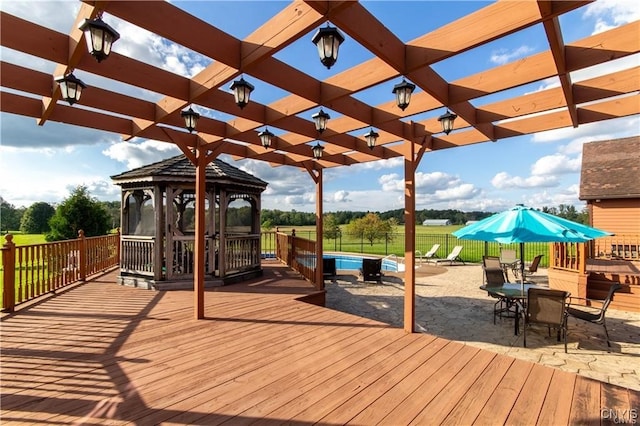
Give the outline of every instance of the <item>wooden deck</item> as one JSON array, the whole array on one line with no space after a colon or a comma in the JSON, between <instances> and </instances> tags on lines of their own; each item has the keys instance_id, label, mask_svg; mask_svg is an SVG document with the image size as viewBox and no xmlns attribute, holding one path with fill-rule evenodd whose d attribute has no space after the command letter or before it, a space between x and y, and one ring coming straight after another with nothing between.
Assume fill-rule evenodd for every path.
<instances>
[{"instance_id":1,"label":"wooden deck","mask_svg":"<svg viewBox=\"0 0 640 426\"><path fill-rule=\"evenodd\" d=\"M537 424L603 424L603 408L621 414L640 406L640 393L425 334L411 334L373 321L294 300L314 290L287 268L270 262L263 278L206 291L206 320L194 321L192 291L157 292L118 286L113 272L2 319L1 342L2 379L1 424L195 424L342 424Z\"/></svg>"}]
</instances>

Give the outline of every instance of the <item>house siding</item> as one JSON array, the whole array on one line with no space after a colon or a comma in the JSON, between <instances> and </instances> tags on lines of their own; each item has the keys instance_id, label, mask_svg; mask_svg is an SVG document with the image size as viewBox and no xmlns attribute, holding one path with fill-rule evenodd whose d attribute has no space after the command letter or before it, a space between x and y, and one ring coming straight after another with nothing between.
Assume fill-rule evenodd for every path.
<instances>
[{"instance_id":1,"label":"house siding","mask_svg":"<svg viewBox=\"0 0 640 426\"><path fill-rule=\"evenodd\" d=\"M640 234L640 199L615 199L590 202L591 217L592 225L597 228L602 229L615 234L629 234L636 235Z\"/></svg>"}]
</instances>

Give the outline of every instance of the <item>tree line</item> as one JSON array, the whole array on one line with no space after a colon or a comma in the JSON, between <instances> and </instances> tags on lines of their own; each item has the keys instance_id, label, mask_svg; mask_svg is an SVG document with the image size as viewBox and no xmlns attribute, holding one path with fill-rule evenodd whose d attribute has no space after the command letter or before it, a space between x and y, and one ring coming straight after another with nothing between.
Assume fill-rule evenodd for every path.
<instances>
[{"instance_id":1,"label":"tree line","mask_svg":"<svg viewBox=\"0 0 640 426\"><path fill-rule=\"evenodd\" d=\"M28 234L45 234L46 241L57 241L78 238L78 230L83 230L86 237L104 235L120 225L120 202L102 202L92 197L85 186L78 186L71 192L70 196L55 206L45 202L36 202L26 208L17 208L0 197L0 232L18 231Z\"/></svg>"},{"instance_id":2,"label":"tree line","mask_svg":"<svg viewBox=\"0 0 640 426\"><path fill-rule=\"evenodd\" d=\"M72 192L70 196L55 206L45 202L37 202L26 208L16 208L0 196L0 232L19 231L30 234L45 234L48 241L76 238L78 229L83 229L86 236L103 235L120 226L120 201L103 202L93 198L86 187L78 186ZM384 212L338 211L325 214L325 228L329 228L370 221L372 213L382 221L394 224L404 224L404 209L397 209ZM315 213L301 212L295 210L289 211L262 209L261 214L261 228L271 229L277 226L312 226L316 224ZM428 219L448 219L453 224L462 225L469 221L481 220L495 213L475 211L467 212L451 209L440 210L430 209L416 210L415 216L417 225ZM586 206L581 212L571 205L561 204L557 207L543 207L541 211L559 216L579 223L588 224L588 215ZM229 210L228 224L246 224L249 207Z\"/></svg>"}]
</instances>

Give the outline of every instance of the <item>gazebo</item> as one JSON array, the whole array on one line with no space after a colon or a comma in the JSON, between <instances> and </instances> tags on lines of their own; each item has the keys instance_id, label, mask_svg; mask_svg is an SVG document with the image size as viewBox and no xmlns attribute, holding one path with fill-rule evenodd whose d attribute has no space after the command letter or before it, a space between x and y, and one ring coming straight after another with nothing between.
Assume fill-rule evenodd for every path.
<instances>
[{"instance_id":1,"label":"gazebo","mask_svg":"<svg viewBox=\"0 0 640 426\"><path fill-rule=\"evenodd\" d=\"M119 280L121 284L154 289L167 289L193 286L194 262L196 193L195 188L195 166L184 154L112 176L112 180L122 188L121 199L121 259ZM206 166L204 203L205 219L205 280L207 285L220 285L233 280L251 277L261 273L260 220L260 197L268 183L216 158Z\"/></svg>"}]
</instances>

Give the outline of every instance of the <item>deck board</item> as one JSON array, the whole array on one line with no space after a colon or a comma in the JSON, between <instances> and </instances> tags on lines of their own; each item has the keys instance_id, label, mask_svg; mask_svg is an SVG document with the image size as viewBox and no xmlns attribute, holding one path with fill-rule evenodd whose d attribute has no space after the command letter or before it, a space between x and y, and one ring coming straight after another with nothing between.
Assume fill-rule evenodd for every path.
<instances>
[{"instance_id":1,"label":"deck board","mask_svg":"<svg viewBox=\"0 0 640 426\"><path fill-rule=\"evenodd\" d=\"M266 264L264 278L205 291L205 320L194 320L192 291L156 292L118 286L113 272L2 317L0 360L2 364L1 424L208 424L279 424L288 422L331 424L455 424L536 423L541 424L600 423L601 405L622 411L638 405L639 393L426 334L410 334L379 322L301 302L295 299L315 291L312 286L282 265Z\"/></svg>"}]
</instances>

